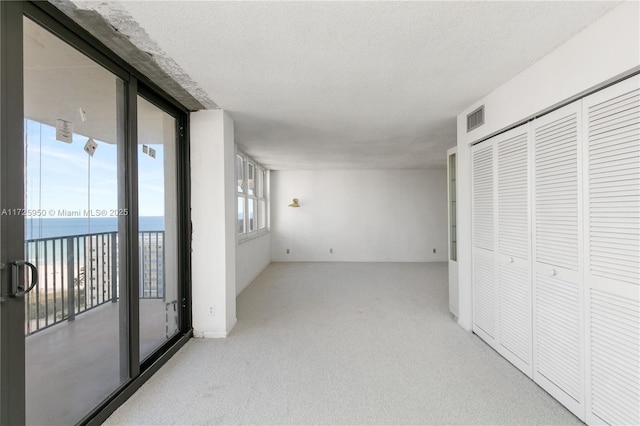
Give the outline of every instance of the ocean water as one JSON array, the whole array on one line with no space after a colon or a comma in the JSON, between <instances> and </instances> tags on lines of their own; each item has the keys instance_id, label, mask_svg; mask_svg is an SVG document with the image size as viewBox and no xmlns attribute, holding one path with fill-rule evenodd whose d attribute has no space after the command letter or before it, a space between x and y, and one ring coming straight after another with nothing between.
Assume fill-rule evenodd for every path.
<instances>
[{"instance_id":1,"label":"ocean water","mask_svg":"<svg viewBox=\"0 0 640 426\"><path fill-rule=\"evenodd\" d=\"M93 217L91 218L73 217L71 218L27 218L25 221L25 239L49 238L56 237L69 236L117 231L118 217ZM139 217L139 231L164 231L164 217L160 216Z\"/></svg>"}]
</instances>

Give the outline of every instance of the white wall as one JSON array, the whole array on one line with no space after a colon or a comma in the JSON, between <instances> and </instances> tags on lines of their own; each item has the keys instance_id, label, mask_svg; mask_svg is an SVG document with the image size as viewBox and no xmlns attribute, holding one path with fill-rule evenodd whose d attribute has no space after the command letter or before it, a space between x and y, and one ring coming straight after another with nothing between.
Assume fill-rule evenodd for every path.
<instances>
[{"instance_id":1,"label":"white wall","mask_svg":"<svg viewBox=\"0 0 640 426\"><path fill-rule=\"evenodd\" d=\"M268 266L271 262L271 233L248 240L244 241L238 244L236 250L236 295L238 295Z\"/></svg>"},{"instance_id":2,"label":"white wall","mask_svg":"<svg viewBox=\"0 0 640 426\"><path fill-rule=\"evenodd\" d=\"M236 257L235 214L236 197L235 180L235 151L233 121L227 113L221 110L207 110L191 113L190 120L191 197L193 234L192 247L192 312L194 332L194 337L226 337L236 323Z\"/></svg>"},{"instance_id":3,"label":"white wall","mask_svg":"<svg viewBox=\"0 0 640 426\"><path fill-rule=\"evenodd\" d=\"M334 171L271 171L271 203L272 261L319 261L404 262L447 261L447 222L446 169L431 169L427 170L366 170ZM288 207L293 198L299 198L301 207L297 208ZM335 251L329 254L330 247ZM290 254L285 254L288 247ZM431 253L436 247L436 254Z\"/></svg>"},{"instance_id":4,"label":"white wall","mask_svg":"<svg viewBox=\"0 0 640 426\"><path fill-rule=\"evenodd\" d=\"M627 2L617 7L532 66L485 97L471 105L458 116L458 247L459 279L459 324L469 331L472 326L471 251L471 191L470 168L470 144L506 127L523 120L616 77L638 69L640 65L640 2ZM480 105L485 105L485 124L470 133L466 134L466 115Z\"/></svg>"}]
</instances>

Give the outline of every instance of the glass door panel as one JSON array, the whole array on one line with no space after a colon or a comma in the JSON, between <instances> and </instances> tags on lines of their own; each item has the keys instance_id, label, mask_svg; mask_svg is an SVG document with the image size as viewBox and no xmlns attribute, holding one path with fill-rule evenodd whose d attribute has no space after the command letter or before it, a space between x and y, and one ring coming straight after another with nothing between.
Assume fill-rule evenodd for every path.
<instances>
[{"instance_id":1,"label":"glass door panel","mask_svg":"<svg viewBox=\"0 0 640 426\"><path fill-rule=\"evenodd\" d=\"M24 52L24 181L25 259L38 267L40 282L25 298L26 424L74 424L128 379L127 310L120 302L119 295L125 292L125 280L121 279L124 261L120 247L126 240L122 223L128 212L123 200L124 184L119 176L118 160L124 148L124 113L125 83L114 75L27 18L23 19Z\"/></svg>"},{"instance_id":2,"label":"glass door panel","mask_svg":"<svg viewBox=\"0 0 640 426\"><path fill-rule=\"evenodd\" d=\"M139 212L139 264L140 360L143 360L178 332L180 306L178 294L178 276L177 263L178 255L177 232L177 197L176 152L177 123L175 118L138 95L137 109L138 113L138 190Z\"/></svg>"}]
</instances>

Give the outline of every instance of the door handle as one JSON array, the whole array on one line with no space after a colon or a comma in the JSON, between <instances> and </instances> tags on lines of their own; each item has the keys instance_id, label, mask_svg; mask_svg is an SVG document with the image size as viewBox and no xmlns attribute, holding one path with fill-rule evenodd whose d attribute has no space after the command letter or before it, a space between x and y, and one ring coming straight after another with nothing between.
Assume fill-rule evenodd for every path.
<instances>
[{"instance_id":1,"label":"door handle","mask_svg":"<svg viewBox=\"0 0 640 426\"><path fill-rule=\"evenodd\" d=\"M38 271L35 265L27 261L21 260L8 261L8 263L11 267L10 290L8 296L13 298L21 296L31 291L38 283ZM21 283L20 276L20 271L23 266L29 267L31 271L31 282L29 286L26 290Z\"/></svg>"}]
</instances>

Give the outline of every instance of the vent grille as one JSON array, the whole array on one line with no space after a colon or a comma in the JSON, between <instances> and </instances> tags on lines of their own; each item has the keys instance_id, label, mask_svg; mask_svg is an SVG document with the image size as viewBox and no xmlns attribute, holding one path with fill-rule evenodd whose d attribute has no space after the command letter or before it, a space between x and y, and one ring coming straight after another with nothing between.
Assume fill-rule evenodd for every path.
<instances>
[{"instance_id":1,"label":"vent grille","mask_svg":"<svg viewBox=\"0 0 640 426\"><path fill-rule=\"evenodd\" d=\"M467 132L469 132L480 126L484 124L484 105L478 108L469 114L467 116Z\"/></svg>"}]
</instances>

